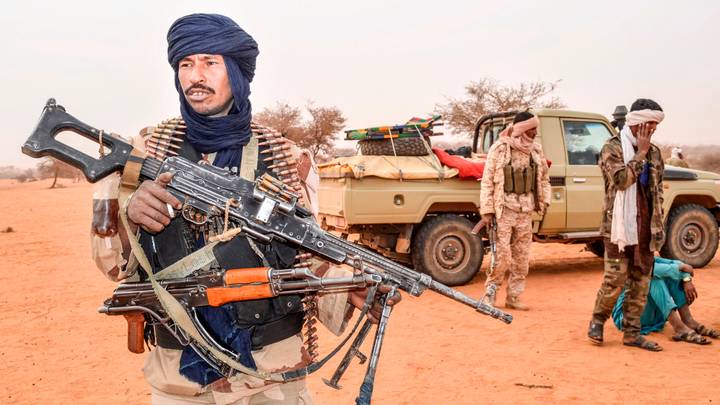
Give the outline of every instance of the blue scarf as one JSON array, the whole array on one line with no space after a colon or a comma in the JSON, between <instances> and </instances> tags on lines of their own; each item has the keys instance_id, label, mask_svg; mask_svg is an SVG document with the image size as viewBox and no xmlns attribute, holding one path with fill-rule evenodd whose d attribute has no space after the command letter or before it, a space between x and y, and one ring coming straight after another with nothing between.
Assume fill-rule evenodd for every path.
<instances>
[{"instance_id":1,"label":"blue scarf","mask_svg":"<svg viewBox=\"0 0 720 405\"><path fill-rule=\"evenodd\" d=\"M186 139L199 153L217 153L213 165L220 167L234 168L240 165L243 146L249 142L251 135L251 105L248 98L250 94L249 83L253 80L258 49L255 40L228 17L214 14L193 14L181 18L174 22L168 33L168 60L175 72L175 83L179 96L182 116L187 126ZM233 96L233 106L227 116L213 118L199 114L188 104L178 79L178 64L184 57L195 54L218 54L223 56ZM251 355L251 331L246 328L241 328L233 318L232 306L228 305L219 308L205 307L199 309L202 320L217 340L240 355L239 360L243 365L255 369L256 365ZM202 385L206 385L222 377L189 346L183 350L180 361L180 373L187 378ZM205 241L199 238L196 248L202 247Z\"/></svg>"},{"instance_id":2,"label":"blue scarf","mask_svg":"<svg viewBox=\"0 0 720 405\"><path fill-rule=\"evenodd\" d=\"M175 84L179 95L181 114L187 125L186 139L200 153L217 153L213 165L221 167L239 167L243 146L249 142L251 135L251 104L249 100L250 91L249 84L253 80L258 52L258 46L254 39L228 17L215 14L191 14L175 21L168 32L168 61L175 71ZM177 75L179 63L184 57L196 54L216 54L223 55L234 100L233 108L227 116L219 117L208 117L195 112L186 100Z\"/></svg>"}]
</instances>

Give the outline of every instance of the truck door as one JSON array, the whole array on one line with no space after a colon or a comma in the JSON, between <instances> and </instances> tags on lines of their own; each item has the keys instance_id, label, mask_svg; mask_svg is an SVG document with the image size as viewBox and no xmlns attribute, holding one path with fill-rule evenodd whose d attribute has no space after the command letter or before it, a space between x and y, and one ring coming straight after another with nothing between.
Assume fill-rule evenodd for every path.
<instances>
[{"instance_id":1,"label":"truck door","mask_svg":"<svg viewBox=\"0 0 720 405\"><path fill-rule=\"evenodd\" d=\"M612 136L612 132L603 121L598 121L583 119L561 119L567 154L566 179L567 201L567 213L566 226L568 230L581 231L595 231L599 230L604 193L604 183L598 163L600 151L605 142Z\"/></svg>"},{"instance_id":2,"label":"truck door","mask_svg":"<svg viewBox=\"0 0 720 405\"><path fill-rule=\"evenodd\" d=\"M551 189L551 203L542 219L542 223L539 227L538 234L549 234L551 235L566 229L566 206L567 202L565 177L566 173L566 159L564 148L560 139L561 130L560 125L560 119L554 116L540 116L540 128L536 140L542 144L545 155L551 162L549 173Z\"/></svg>"}]
</instances>

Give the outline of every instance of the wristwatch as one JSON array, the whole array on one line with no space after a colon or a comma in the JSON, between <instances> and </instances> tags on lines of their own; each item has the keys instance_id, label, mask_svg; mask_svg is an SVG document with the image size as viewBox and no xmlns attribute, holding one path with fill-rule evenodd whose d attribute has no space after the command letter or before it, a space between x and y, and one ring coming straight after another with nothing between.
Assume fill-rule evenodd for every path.
<instances>
[{"instance_id":1,"label":"wristwatch","mask_svg":"<svg viewBox=\"0 0 720 405\"><path fill-rule=\"evenodd\" d=\"M692 276L688 274L686 275L685 276L682 281L684 282L688 282L692 281Z\"/></svg>"}]
</instances>

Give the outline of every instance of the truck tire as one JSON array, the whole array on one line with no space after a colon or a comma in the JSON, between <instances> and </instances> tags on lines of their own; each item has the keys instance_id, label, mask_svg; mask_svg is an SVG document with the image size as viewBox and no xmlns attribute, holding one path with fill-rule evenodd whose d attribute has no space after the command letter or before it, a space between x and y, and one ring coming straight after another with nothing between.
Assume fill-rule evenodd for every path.
<instances>
[{"instance_id":1,"label":"truck tire","mask_svg":"<svg viewBox=\"0 0 720 405\"><path fill-rule=\"evenodd\" d=\"M392 144L389 139L377 140L362 140L358 142L362 155L375 156L379 155L418 156L424 156L429 154L430 140L426 137L422 138L414 137L412 138L397 138L392 140ZM395 148L393 151L393 142ZM425 144L427 141L427 147Z\"/></svg>"},{"instance_id":2,"label":"truck tire","mask_svg":"<svg viewBox=\"0 0 720 405\"><path fill-rule=\"evenodd\" d=\"M604 258L604 241L602 240L597 240L590 242L586 243L586 250L592 253L601 258Z\"/></svg>"},{"instance_id":3,"label":"truck tire","mask_svg":"<svg viewBox=\"0 0 720 405\"><path fill-rule=\"evenodd\" d=\"M718 225L714 216L705 208L696 204L685 204L673 208L668 217L666 228L666 240L660 254L664 257L679 260L696 267L703 267L714 258L718 245Z\"/></svg>"},{"instance_id":4,"label":"truck tire","mask_svg":"<svg viewBox=\"0 0 720 405\"><path fill-rule=\"evenodd\" d=\"M426 273L438 282L451 286L461 285L470 281L476 274L480 268L484 252L482 246L482 240L471 232L473 225L468 219L454 214L442 214L425 221L415 236L412 247L412 259L416 270Z\"/></svg>"}]
</instances>

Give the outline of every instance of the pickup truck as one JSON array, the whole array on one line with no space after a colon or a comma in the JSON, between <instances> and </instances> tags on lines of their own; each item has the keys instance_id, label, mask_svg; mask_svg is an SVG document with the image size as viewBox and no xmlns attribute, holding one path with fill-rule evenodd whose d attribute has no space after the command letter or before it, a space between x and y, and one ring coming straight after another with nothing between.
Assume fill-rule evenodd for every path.
<instances>
[{"instance_id":1,"label":"pickup truck","mask_svg":"<svg viewBox=\"0 0 720 405\"><path fill-rule=\"evenodd\" d=\"M479 270L488 245L483 235L477 236L470 232L478 217L480 181L440 176L435 178L399 179L353 175L352 171L331 174L321 168L320 195L320 222L326 229L337 232L395 260L413 266L446 285L459 285L469 282ZM540 120L537 139L543 146L546 156L552 163L549 172L552 190L552 202L545 215L533 219L534 242L583 243L593 253L603 256L603 248L599 233L604 189L602 174L597 164L600 150L607 139L617 132L602 114L552 109L533 110ZM666 166L664 177L664 211L667 234L667 241L661 252L662 256L681 260L697 267L705 266L714 256L718 246L718 229L720 218L720 175L714 173ZM500 132L512 119L516 112L502 112L484 116L477 120L471 146L474 156L484 154L496 140ZM334 159L329 165L342 165L344 160L360 158L356 157Z\"/></svg>"}]
</instances>

